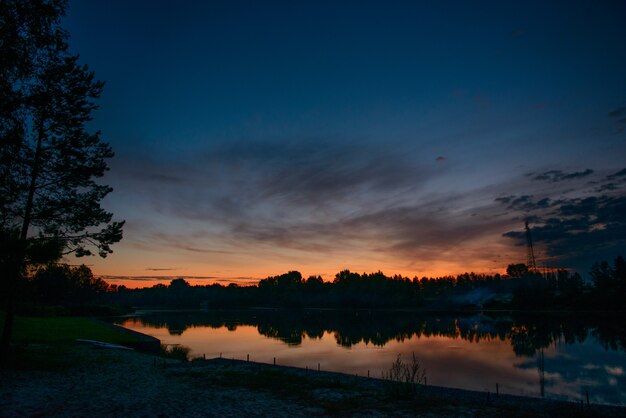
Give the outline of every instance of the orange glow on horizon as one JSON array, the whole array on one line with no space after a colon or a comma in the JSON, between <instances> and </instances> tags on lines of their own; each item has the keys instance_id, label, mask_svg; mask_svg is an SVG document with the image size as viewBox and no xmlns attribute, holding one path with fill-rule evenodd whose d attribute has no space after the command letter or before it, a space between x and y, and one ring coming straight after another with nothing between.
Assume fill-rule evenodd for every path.
<instances>
[{"instance_id":1,"label":"orange glow on horizon","mask_svg":"<svg viewBox=\"0 0 626 418\"><path fill-rule=\"evenodd\" d=\"M124 286L130 289L153 287L158 284L162 284L168 286L173 279L182 278L193 286L199 285L200 286L219 284L226 286L232 283L242 286L255 285L261 280L267 277L280 275L295 270L300 271L305 280L310 276L315 276L320 275L325 282L332 282L336 274L343 270L349 270L359 274L368 273L366 274L374 273L380 270L388 277L398 275L412 279L416 277L420 279L424 277L431 278L440 278L450 276L455 277L460 274L467 273L485 274L490 275L499 274L504 275L506 268L492 268L489 270L467 270L451 272L444 270L434 270L429 273L419 274L412 273L408 271L403 272L397 271L392 272L381 269L375 269L360 271L355 269L345 268L336 269L334 273L321 274L313 272L307 273L302 270L292 268L274 271L257 277L229 277L192 276L181 275L161 276L152 276L154 277L142 276L137 277L129 276L111 276L103 275L99 276L108 283L112 285Z\"/></svg>"},{"instance_id":2,"label":"orange glow on horizon","mask_svg":"<svg viewBox=\"0 0 626 418\"><path fill-rule=\"evenodd\" d=\"M109 283L134 288L151 287L159 283L168 285L172 279L181 277L194 286L218 283L225 285L232 283L243 285L257 284L260 279L297 270L306 278L319 275L325 281L332 281L337 273L346 269L361 274L381 271L388 276L399 275L410 279L423 277L434 278L473 272L477 274L504 274L507 264L524 262L525 253L510 250L507 242L493 243L478 241L434 251L430 249L416 249L415 254L409 256L359 247L328 253L283 249L278 254L275 248L256 247L231 254L208 254L202 257L185 251L153 251L139 248L123 241L119 245L114 253L106 258L72 259L71 264L88 263L95 275L101 277Z\"/></svg>"}]
</instances>

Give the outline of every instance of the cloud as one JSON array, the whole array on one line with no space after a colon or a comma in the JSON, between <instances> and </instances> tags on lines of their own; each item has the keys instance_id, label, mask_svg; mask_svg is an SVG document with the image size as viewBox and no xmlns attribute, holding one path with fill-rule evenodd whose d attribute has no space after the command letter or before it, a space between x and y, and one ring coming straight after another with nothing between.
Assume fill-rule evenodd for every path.
<instances>
[{"instance_id":1,"label":"cloud","mask_svg":"<svg viewBox=\"0 0 626 418\"><path fill-rule=\"evenodd\" d=\"M229 281L231 280L218 278L215 276L186 276L182 275L170 276L153 275L143 276L129 276L107 275L101 275L100 278L107 280L119 280L142 281L169 281L181 278L186 279L201 280L224 281Z\"/></svg>"},{"instance_id":2,"label":"cloud","mask_svg":"<svg viewBox=\"0 0 626 418\"><path fill-rule=\"evenodd\" d=\"M550 206L554 203L548 197L544 197L540 199L534 199L533 195L522 195L520 196L510 195L496 198L495 201L499 203L507 205L507 209L510 209L516 211L530 212L535 210L548 208Z\"/></svg>"},{"instance_id":3,"label":"cloud","mask_svg":"<svg viewBox=\"0 0 626 418\"><path fill-rule=\"evenodd\" d=\"M419 189L434 175L418 164L413 156L401 150L390 148L379 148L367 143L338 143L311 140L302 142L244 141L207 147L205 151L178 162L174 160L158 163L153 162L142 164L136 161L126 164L124 178L132 177L136 185L122 184L129 192L147 194L155 209L168 217L209 222L241 234L272 235L301 223L319 218L341 218L348 212L358 211L367 206L372 209L395 200L402 200L408 191ZM155 174L161 172L174 173L175 177L185 176L184 185L159 182ZM128 171L142 174L129 176ZM277 220L278 225L273 225L271 220Z\"/></svg>"},{"instance_id":4,"label":"cloud","mask_svg":"<svg viewBox=\"0 0 626 418\"><path fill-rule=\"evenodd\" d=\"M511 205L514 197L508 197L498 202L508 204L509 209L532 213L532 236L534 241L543 245L546 258L563 263L566 266L573 266L584 271L595 261L611 259L623 252L626 247L626 196L615 194L561 199L545 204L545 199L537 200L524 195L523 205L517 206ZM504 233L503 236L512 239L519 245L524 245L526 237L524 230L515 230Z\"/></svg>"},{"instance_id":5,"label":"cloud","mask_svg":"<svg viewBox=\"0 0 626 418\"><path fill-rule=\"evenodd\" d=\"M441 162L447 160L447 158L443 156L439 156L435 159L437 162Z\"/></svg>"},{"instance_id":6,"label":"cloud","mask_svg":"<svg viewBox=\"0 0 626 418\"><path fill-rule=\"evenodd\" d=\"M608 116L611 118L619 118L623 116L626 116L626 107L620 107L608 112Z\"/></svg>"},{"instance_id":7,"label":"cloud","mask_svg":"<svg viewBox=\"0 0 626 418\"><path fill-rule=\"evenodd\" d=\"M553 170L547 171L541 174L536 175L532 180L539 180L552 182L556 182L581 178L586 177L594 173L593 169L587 169L580 172L566 173L560 170Z\"/></svg>"},{"instance_id":8,"label":"cloud","mask_svg":"<svg viewBox=\"0 0 626 418\"><path fill-rule=\"evenodd\" d=\"M165 271L178 270L178 268L154 268L148 267L144 270L151 271Z\"/></svg>"},{"instance_id":9,"label":"cloud","mask_svg":"<svg viewBox=\"0 0 626 418\"><path fill-rule=\"evenodd\" d=\"M264 259L288 261L331 258L349 263L356 259L378 260L427 271L431 264L439 262L458 265L458 269L482 269L491 264L501 266L524 257L515 244L524 244L523 233L513 227L527 218L533 225L533 233L545 250L546 258L557 258L565 263L580 255L578 248L586 249L593 243L599 249L614 249L617 241L608 233L618 231L622 221L609 222L609 213L619 216L607 209L599 220L592 212L620 203L613 198L619 195L626 170L596 172L590 168L580 171L542 170L498 183L497 179L482 188L448 188L446 173L437 170L415 151L393 147L379 147L370 142L347 142L323 140L265 141L242 141L209 145L192 155L174 156L165 161L133 160L118 162L127 196L144 195L141 201L153 205L136 213L142 228L130 238L137 249L156 251L179 251L186 261L202 257L212 261L245 259L248 264ZM602 189L610 199L582 201L580 187ZM161 175L167 176L170 181L159 181ZM580 243L587 237L590 244Z\"/></svg>"},{"instance_id":10,"label":"cloud","mask_svg":"<svg viewBox=\"0 0 626 418\"><path fill-rule=\"evenodd\" d=\"M620 177L626 177L626 168L625 168L621 170L620 171L608 176L607 175L607 179L614 179Z\"/></svg>"},{"instance_id":11,"label":"cloud","mask_svg":"<svg viewBox=\"0 0 626 418\"><path fill-rule=\"evenodd\" d=\"M626 107L620 107L608 112L608 117L612 119L616 126L616 132L614 133L619 133L623 132L626 127Z\"/></svg>"},{"instance_id":12,"label":"cloud","mask_svg":"<svg viewBox=\"0 0 626 418\"><path fill-rule=\"evenodd\" d=\"M244 142L226 145L211 151L206 154L207 163L219 167L232 175L231 180L244 175L248 182L253 184L255 195L266 198L277 196L284 197L291 196L294 200L309 199L330 199L368 191L378 191L401 187L421 181L425 174L423 169L413 163L409 157L401 152L371 146L366 143L357 143L345 144L311 140L284 144L269 142Z\"/></svg>"}]
</instances>

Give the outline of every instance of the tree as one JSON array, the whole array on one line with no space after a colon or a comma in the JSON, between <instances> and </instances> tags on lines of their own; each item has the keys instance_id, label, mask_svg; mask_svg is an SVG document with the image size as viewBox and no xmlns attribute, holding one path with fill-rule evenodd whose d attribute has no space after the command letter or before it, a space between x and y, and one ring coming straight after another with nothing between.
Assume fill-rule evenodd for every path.
<instances>
[{"instance_id":1,"label":"tree","mask_svg":"<svg viewBox=\"0 0 626 418\"><path fill-rule=\"evenodd\" d=\"M589 273L594 284L596 292L600 293L603 296L610 293L613 289L614 285L614 278L613 272L609 265L605 260L601 262L596 262L592 265L590 273Z\"/></svg>"},{"instance_id":2,"label":"tree","mask_svg":"<svg viewBox=\"0 0 626 418\"><path fill-rule=\"evenodd\" d=\"M59 25L67 4L64 0L3 0L0 4L0 68L2 97L0 101L0 175L0 219L2 278L6 296L6 312L2 340L2 359L6 358L11 336L17 283L24 279L34 264L53 262L70 253L80 256L92 255L91 246L103 257L112 252L110 245L121 240L123 222L112 222L112 215L101 207L100 202L113 189L96 181L108 170L106 160L114 156L111 147L100 139L100 132L90 133L85 128L97 106L94 102L100 95L104 84L84 65L79 64L79 58L68 51L68 34Z\"/></svg>"},{"instance_id":3,"label":"tree","mask_svg":"<svg viewBox=\"0 0 626 418\"><path fill-rule=\"evenodd\" d=\"M519 264L509 264L507 267L507 275L512 278L520 278L524 277L528 275L529 271L528 267L525 264L521 263Z\"/></svg>"},{"instance_id":4,"label":"tree","mask_svg":"<svg viewBox=\"0 0 626 418\"><path fill-rule=\"evenodd\" d=\"M108 290L109 286L104 280L93 276L92 272L87 266L83 265L76 267L72 267L65 264L56 264L37 271L32 280L32 286L39 303L50 305L62 305L66 307L72 307L79 306L91 301Z\"/></svg>"}]
</instances>

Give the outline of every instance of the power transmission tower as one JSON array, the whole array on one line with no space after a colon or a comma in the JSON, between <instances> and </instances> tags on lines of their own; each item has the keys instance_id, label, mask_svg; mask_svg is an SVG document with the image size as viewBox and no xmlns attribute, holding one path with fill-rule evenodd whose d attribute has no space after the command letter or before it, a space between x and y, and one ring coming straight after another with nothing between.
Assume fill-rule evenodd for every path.
<instances>
[{"instance_id":1,"label":"power transmission tower","mask_svg":"<svg viewBox=\"0 0 626 418\"><path fill-rule=\"evenodd\" d=\"M536 270L536 262L533 247L531 233L527 219L525 222L525 226L527 246L527 266L529 270Z\"/></svg>"}]
</instances>

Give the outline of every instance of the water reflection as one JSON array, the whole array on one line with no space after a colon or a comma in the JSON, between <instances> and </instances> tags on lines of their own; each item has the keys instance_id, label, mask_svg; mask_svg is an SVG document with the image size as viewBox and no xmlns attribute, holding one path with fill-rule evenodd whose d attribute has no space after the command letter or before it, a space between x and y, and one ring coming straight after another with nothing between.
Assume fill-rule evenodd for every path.
<instances>
[{"instance_id":1,"label":"water reflection","mask_svg":"<svg viewBox=\"0 0 626 418\"><path fill-rule=\"evenodd\" d=\"M626 325L623 320L588 316L497 314L451 315L428 315L400 312L319 310L246 310L242 311L178 312L147 312L122 322L123 326L154 335L165 342L179 343L190 346L195 354L226 352L237 358L244 358L251 352L257 361L271 362L272 356L281 357L282 364L313 367L322 360L327 370L364 374L370 370L375 376L386 370L398 353L409 355L415 350L427 369L428 382L445 386L494 391L497 382L502 392L580 400L587 390L593 402L626 404L626 394L622 388L626 388Z\"/></svg>"},{"instance_id":2,"label":"water reflection","mask_svg":"<svg viewBox=\"0 0 626 418\"><path fill-rule=\"evenodd\" d=\"M421 314L374 311L300 310L294 311L272 310L244 310L238 311L181 312L146 312L130 320L152 327L165 327L171 335L181 335L190 327L225 328L233 332L240 325L255 326L261 335L279 340L291 346L299 346L305 338L314 339L322 337L326 331L332 333L340 346L349 347L361 343L383 346L393 340L400 342L414 337L426 337L441 336L478 343L484 340L497 339L510 342L512 349L517 356L534 357L538 351L549 347L556 342L563 344L583 343L589 338L593 338L607 350L626 351L626 323L620 319L610 319L591 316L585 317L576 317L557 315L511 315L479 314L468 316L449 315L427 316Z\"/></svg>"}]
</instances>

